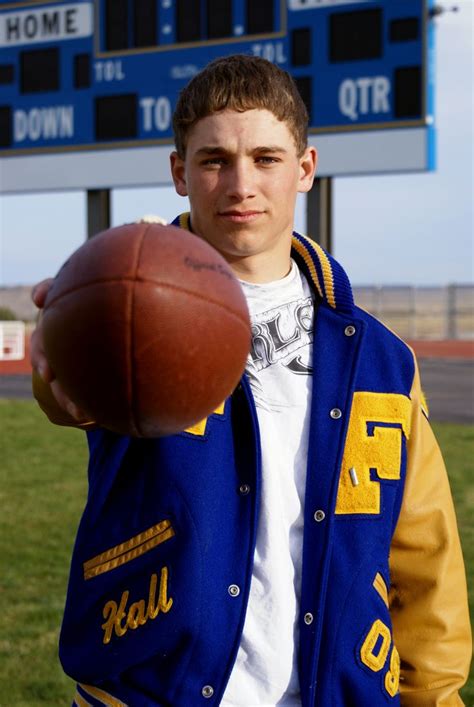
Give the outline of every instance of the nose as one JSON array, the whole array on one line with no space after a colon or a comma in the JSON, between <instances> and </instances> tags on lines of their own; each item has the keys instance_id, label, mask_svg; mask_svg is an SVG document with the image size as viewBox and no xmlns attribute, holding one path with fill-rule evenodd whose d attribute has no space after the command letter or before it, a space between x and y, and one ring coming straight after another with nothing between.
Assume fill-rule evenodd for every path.
<instances>
[{"instance_id":1,"label":"nose","mask_svg":"<svg viewBox=\"0 0 474 707\"><path fill-rule=\"evenodd\" d=\"M255 181L256 177L252 162L244 160L238 160L227 170L227 179L226 192L228 197L240 201L246 200L255 196L256 190L256 185Z\"/></svg>"}]
</instances>

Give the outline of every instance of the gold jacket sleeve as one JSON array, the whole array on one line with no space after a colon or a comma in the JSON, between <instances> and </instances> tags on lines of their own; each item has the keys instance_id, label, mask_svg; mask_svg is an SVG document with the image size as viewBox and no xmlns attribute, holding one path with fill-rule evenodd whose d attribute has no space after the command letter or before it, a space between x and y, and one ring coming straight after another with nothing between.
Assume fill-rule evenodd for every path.
<instances>
[{"instance_id":1,"label":"gold jacket sleeve","mask_svg":"<svg viewBox=\"0 0 474 707\"><path fill-rule=\"evenodd\" d=\"M392 585L390 596L390 610L393 624L394 640L401 658L400 690L402 706L410 707L441 707L464 705L457 691L466 682L471 656L471 639L465 573L456 520L449 484L442 456L428 421L422 410L422 397L417 367L410 397L413 403L411 435L409 439L406 482L401 510L391 547L390 562Z\"/></svg>"}]
</instances>

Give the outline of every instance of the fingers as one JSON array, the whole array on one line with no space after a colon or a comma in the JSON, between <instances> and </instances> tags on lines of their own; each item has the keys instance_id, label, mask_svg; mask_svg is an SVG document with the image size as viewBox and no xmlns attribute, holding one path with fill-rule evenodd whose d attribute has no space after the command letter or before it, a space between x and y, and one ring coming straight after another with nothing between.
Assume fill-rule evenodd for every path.
<instances>
[{"instance_id":1,"label":"fingers","mask_svg":"<svg viewBox=\"0 0 474 707\"><path fill-rule=\"evenodd\" d=\"M49 383L55 378L54 373L47 360L44 349L42 324L41 317L42 313L40 310L36 328L32 334L30 345L30 358L33 369L40 375L44 382ZM34 304L41 310L44 306L47 294L53 282L53 278L48 278L36 284L33 289L31 295Z\"/></svg>"},{"instance_id":2,"label":"fingers","mask_svg":"<svg viewBox=\"0 0 474 707\"><path fill-rule=\"evenodd\" d=\"M59 407L64 411L68 412L75 420L81 417L81 412L68 397L64 392L55 377L54 373L49 365L44 352L41 319L31 336L30 349L30 358L34 374L37 373L43 382L49 385L52 394Z\"/></svg>"},{"instance_id":3,"label":"fingers","mask_svg":"<svg viewBox=\"0 0 474 707\"><path fill-rule=\"evenodd\" d=\"M77 422L82 424L89 422L88 416L68 397L57 380L55 376L54 372L48 362L44 349L44 342L42 318L42 310L40 312L36 327L31 336L30 349L30 357L33 370L37 372L44 383L49 384L50 390L60 409L66 412ZM31 296L34 303L40 310L43 309L47 295L53 283L53 278L48 278L35 285L32 291Z\"/></svg>"},{"instance_id":4,"label":"fingers","mask_svg":"<svg viewBox=\"0 0 474 707\"><path fill-rule=\"evenodd\" d=\"M53 278L48 278L41 281L34 286L32 290L31 297L35 305L39 308L43 308L47 294L53 283Z\"/></svg>"},{"instance_id":5,"label":"fingers","mask_svg":"<svg viewBox=\"0 0 474 707\"><path fill-rule=\"evenodd\" d=\"M50 386L53 394L59 406L78 422L81 423L88 422L89 419L85 412L78 407L66 394L57 380L53 380Z\"/></svg>"},{"instance_id":6,"label":"fingers","mask_svg":"<svg viewBox=\"0 0 474 707\"><path fill-rule=\"evenodd\" d=\"M64 426L80 427L82 428L95 426L95 422L87 418L78 407L70 404L71 403L58 384L55 384L56 393L62 401L75 415L71 415L65 408L61 406L53 393L51 385L43 381L37 373L33 370L32 383L32 391L37 402L50 421L54 424Z\"/></svg>"},{"instance_id":7,"label":"fingers","mask_svg":"<svg viewBox=\"0 0 474 707\"><path fill-rule=\"evenodd\" d=\"M47 360L44 350L43 334L41 320L40 320L37 325L31 336L30 347L30 359L33 370L36 370L45 383L49 383L54 380L55 376Z\"/></svg>"}]
</instances>

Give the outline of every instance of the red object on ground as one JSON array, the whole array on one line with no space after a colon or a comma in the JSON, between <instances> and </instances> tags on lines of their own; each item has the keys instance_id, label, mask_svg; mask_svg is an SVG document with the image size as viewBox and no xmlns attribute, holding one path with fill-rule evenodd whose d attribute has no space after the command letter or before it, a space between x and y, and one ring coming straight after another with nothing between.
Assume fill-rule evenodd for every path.
<instances>
[{"instance_id":1,"label":"red object on ground","mask_svg":"<svg viewBox=\"0 0 474 707\"><path fill-rule=\"evenodd\" d=\"M413 348L418 358L433 358L470 359L474 358L474 340L441 340L437 341L421 340L409 341L409 345Z\"/></svg>"},{"instance_id":2,"label":"red object on ground","mask_svg":"<svg viewBox=\"0 0 474 707\"><path fill-rule=\"evenodd\" d=\"M25 335L25 357L20 360L0 360L0 375L12 375L31 374L32 370L30 360L30 339L31 335L28 331Z\"/></svg>"}]
</instances>

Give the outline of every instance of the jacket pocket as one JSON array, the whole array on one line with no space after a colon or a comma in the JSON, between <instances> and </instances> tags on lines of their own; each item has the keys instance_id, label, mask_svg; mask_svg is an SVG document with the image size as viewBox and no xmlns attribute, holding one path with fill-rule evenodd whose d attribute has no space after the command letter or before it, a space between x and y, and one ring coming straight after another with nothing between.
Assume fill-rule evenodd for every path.
<instances>
[{"instance_id":1,"label":"jacket pocket","mask_svg":"<svg viewBox=\"0 0 474 707\"><path fill-rule=\"evenodd\" d=\"M399 705L400 659L392 637L392 628L389 610L389 592L388 571L384 568L378 567L373 557L371 561L365 562L346 589L345 596L339 607L339 612L330 652L331 692L330 702L335 707L365 707L369 704L373 707L385 705Z\"/></svg>"},{"instance_id":2,"label":"jacket pocket","mask_svg":"<svg viewBox=\"0 0 474 707\"><path fill-rule=\"evenodd\" d=\"M83 563L84 579L88 580L125 564L139 557L175 535L173 528L169 520L163 520L144 531L103 552L87 561Z\"/></svg>"}]
</instances>

